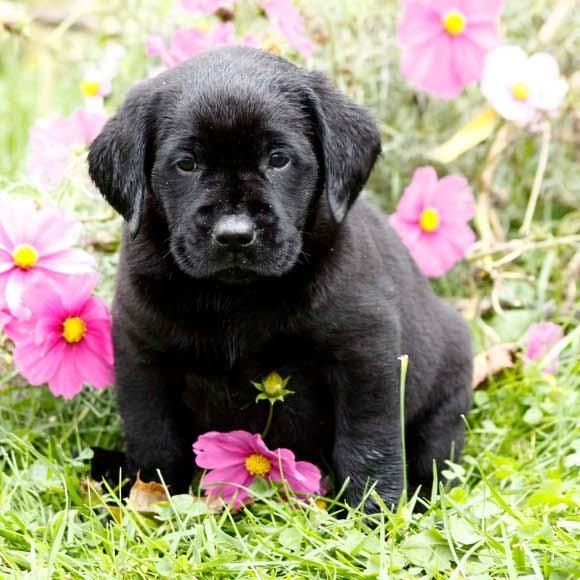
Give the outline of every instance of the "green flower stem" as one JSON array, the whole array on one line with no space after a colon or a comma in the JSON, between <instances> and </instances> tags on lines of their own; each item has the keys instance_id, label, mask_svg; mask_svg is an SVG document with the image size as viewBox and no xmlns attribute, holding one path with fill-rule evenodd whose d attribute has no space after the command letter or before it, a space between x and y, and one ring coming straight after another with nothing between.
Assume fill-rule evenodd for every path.
<instances>
[{"instance_id":1,"label":"green flower stem","mask_svg":"<svg viewBox=\"0 0 580 580\"><path fill-rule=\"evenodd\" d=\"M270 401L270 405L269 412L266 424L264 429L262 433L262 438L265 439L271 425L273 416L274 403Z\"/></svg>"},{"instance_id":2,"label":"green flower stem","mask_svg":"<svg viewBox=\"0 0 580 580\"><path fill-rule=\"evenodd\" d=\"M543 127L541 147L540 151L538 164L532 188L522 225L520 229L520 234L527 235L530 231L534 214L541 190L544 176L547 167L551 135L551 127L549 122L546 122Z\"/></svg>"},{"instance_id":3,"label":"green flower stem","mask_svg":"<svg viewBox=\"0 0 580 580\"><path fill-rule=\"evenodd\" d=\"M406 441L405 443L405 397L406 379L409 359L408 355L403 355L399 357L400 363L400 421L402 456L403 478L403 495L404 501L406 501L408 489L407 474Z\"/></svg>"}]
</instances>

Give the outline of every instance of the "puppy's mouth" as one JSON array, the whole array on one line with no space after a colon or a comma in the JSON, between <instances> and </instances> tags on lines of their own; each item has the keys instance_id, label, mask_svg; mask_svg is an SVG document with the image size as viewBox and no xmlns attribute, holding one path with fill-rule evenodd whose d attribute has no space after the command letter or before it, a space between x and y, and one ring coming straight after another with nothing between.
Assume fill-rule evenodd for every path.
<instances>
[{"instance_id":1,"label":"puppy's mouth","mask_svg":"<svg viewBox=\"0 0 580 580\"><path fill-rule=\"evenodd\" d=\"M297 260L301 245L290 243L286 240L272 248L255 248L250 251L242 252L223 252L218 249L205 247L197 248L189 240L181 238L174 238L171 243L171 251L177 265L183 272L195 278L214 279L225 284L239 285L255 283L263 278L279 277L290 270Z\"/></svg>"},{"instance_id":2,"label":"puppy's mouth","mask_svg":"<svg viewBox=\"0 0 580 580\"><path fill-rule=\"evenodd\" d=\"M251 283L259 277L257 273L251 270L238 267L233 267L220 270L215 273L215 278L221 282L229 284L237 284L242 285Z\"/></svg>"}]
</instances>

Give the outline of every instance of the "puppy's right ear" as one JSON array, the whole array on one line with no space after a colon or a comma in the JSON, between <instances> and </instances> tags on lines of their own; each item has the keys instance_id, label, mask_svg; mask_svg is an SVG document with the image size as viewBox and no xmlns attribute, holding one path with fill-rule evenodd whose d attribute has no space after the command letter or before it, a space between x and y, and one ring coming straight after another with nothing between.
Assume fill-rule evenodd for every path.
<instances>
[{"instance_id":1,"label":"puppy's right ear","mask_svg":"<svg viewBox=\"0 0 580 580\"><path fill-rule=\"evenodd\" d=\"M92 143L88 156L89 174L101 193L114 209L121 214L128 223L131 235L135 236L139 228L143 211L145 193L148 181L147 168L151 160L155 127L154 102L154 92L147 80L133 87L118 111L106 124L101 132Z\"/></svg>"}]
</instances>

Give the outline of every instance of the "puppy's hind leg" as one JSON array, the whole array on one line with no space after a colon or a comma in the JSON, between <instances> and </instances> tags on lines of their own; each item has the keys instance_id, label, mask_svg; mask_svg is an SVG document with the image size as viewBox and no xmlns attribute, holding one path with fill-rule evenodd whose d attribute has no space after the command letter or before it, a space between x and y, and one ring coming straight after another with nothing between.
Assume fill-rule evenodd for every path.
<instances>
[{"instance_id":1,"label":"puppy's hind leg","mask_svg":"<svg viewBox=\"0 0 580 580\"><path fill-rule=\"evenodd\" d=\"M438 403L438 405L407 425L406 431L409 496L421 485L421 495L426 498L431 492L433 480L433 463L435 462L438 475L445 466L445 461L450 458L455 462L459 461L463 449L465 432L465 417L468 413L471 405L471 365L458 375L453 376L447 371L441 378L442 391L448 393L447 397Z\"/></svg>"}]
</instances>

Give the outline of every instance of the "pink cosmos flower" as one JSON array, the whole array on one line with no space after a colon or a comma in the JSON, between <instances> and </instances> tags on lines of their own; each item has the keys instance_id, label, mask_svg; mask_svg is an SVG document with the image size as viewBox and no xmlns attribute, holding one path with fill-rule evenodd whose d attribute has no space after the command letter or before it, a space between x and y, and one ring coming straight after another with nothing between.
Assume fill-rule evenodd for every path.
<instances>
[{"instance_id":1,"label":"pink cosmos flower","mask_svg":"<svg viewBox=\"0 0 580 580\"><path fill-rule=\"evenodd\" d=\"M29 316L13 320L6 328L6 332L15 343L14 358L15 366L32 385L41 385L47 382L52 394L70 399L80 392L85 382L96 388L103 388L113 383L113 356L110 318L107 306L102 300L91 295L98 278L97 273L87 276L71 278L66 284L57 285L49 281L34 284L25 291L24 304L29 310Z\"/></svg>"},{"instance_id":2,"label":"pink cosmos flower","mask_svg":"<svg viewBox=\"0 0 580 580\"><path fill-rule=\"evenodd\" d=\"M481 86L482 93L486 96L495 110L506 119L522 126L529 125L539 121L543 114L554 115L561 106L568 90L568 83L561 77L557 61L549 54L541 52L528 57L524 50L516 46L501 46L487 54Z\"/></svg>"},{"instance_id":3,"label":"pink cosmos flower","mask_svg":"<svg viewBox=\"0 0 580 580\"><path fill-rule=\"evenodd\" d=\"M236 0L180 0L184 9L195 12L199 12L205 14L214 14L218 9L223 8L231 9Z\"/></svg>"},{"instance_id":4,"label":"pink cosmos flower","mask_svg":"<svg viewBox=\"0 0 580 580\"><path fill-rule=\"evenodd\" d=\"M8 311L8 310L4 309L0 307L0 331L2 331L5 326L12 320L12 317Z\"/></svg>"},{"instance_id":5,"label":"pink cosmos flower","mask_svg":"<svg viewBox=\"0 0 580 580\"><path fill-rule=\"evenodd\" d=\"M480 81L482 74L486 52L497 44L497 29L499 16L505 0L405 0L404 10L398 28L398 39L403 48L401 64L401 72L410 82L427 91L444 98L454 98L468 85Z\"/></svg>"},{"instance_id":6,"label":"pink cosmos flower","mask_svg":"<svg viewBox=\"0 0 580 580\"><path fill-rule=\"evenodd\" d=\"M530 325L527 336L527 346L524 354L524 358L526 362L538 361L542 360L553 346L563 338L564 334L563 330L559 325L549 322L543 322ZM558 359L555 357L547 361L544 371L547 374L553 374L557 369L558 363Z\"/></svg>"},{"instance_id":7,"label":"pink cosmos flower","mask_svg":"<svg viewBox=\"0 0 580 580\"><path fill-rule=\"evenodd\" d=\"M247 36L241 39L236 39L234 25L230 22L220 22L207 32L196 28L177 30L171 40L169 48L167 48L164 40L160 36L152 35L146 38L146 55L151 56L159 56L164 67L169 68L177 65L201 52L217 47L237 44L248 46L257 46L257 42L252 36Z\"/></svg>"},{"instance_id":8,"label":"pink cosmos flower","mask_svg":"<svg viewBox=\"0 0 580 580\"><path fill-rule=\"evenodd\" d=\"M38 120L31 129L30 134L28 164L28 173L32 179L42 186L48 186L57 187L64 179L78 150L86 148L100 132L108 118L102 110L87 110L79 107L68 117L60 116Z\"/></svg>"},{"instance_id":9,"label":"pink cosmos flower","mask_svg":"<svg viewBox=\"0 0 580 580\"><path fill-rule=\"evenodd\" d=\"M251 434L245 431L238 430L229 432L209 432L199 437L193 446L197 465L210 471L202 478L201 486L206 490L206 495L217 495L235 508L241 507L250 496L245 488L251 486L257 476L263 477L275 482L286 482L290 490L297 494L318 494L322 492L320 470L310 462L296 461L294 455L290 450L281 448L274 451L268 449L259 434Z\"/></svg>"},{"instance_id":10,"label":"pink cosmos flower","mask_svg":"<svg viewBox=\"0 0 580 580\"><path fill-rule=\"evenodd\" d=\"M475 236L468 223L475 213L473 196L466 179L455 175L448 175L439 180L433 167L421 167L416 170L410 185L406 188L395 213L390 217L390 222L409 250L422 272L429 277L437 277L446 273L465 256L466 250L475 242Z\"/></svg>"},{"instance_id":11,"label":"pink cosmos flower","mask_svg":"<svg viewBox=\"0 0 580 580\"><path fill-rule=\"evenodd\" d=\"M290 0L259 0L259 4L265 11L268 17L278 29L280 33L296 51L308 57L313 52L313 44L305 33L303 17Z\"/></svg>"},{"instance_id":12,"label":"pink cosmos flower","mask_svg":"<svg viewBox=\"0 0 580 580\"><path fill-rule=\"evenodd\" d=\"M94 270L94 259L83 251L71 248L79 239L81 224L67 217L63 212L55 208L37 209L30 199L0 198L0 304L4 303L14 315L21 315L21 298L25 287L39 279L50 279L61 282L66 275L88 274Z\"/></svg>"}]
</instances>

